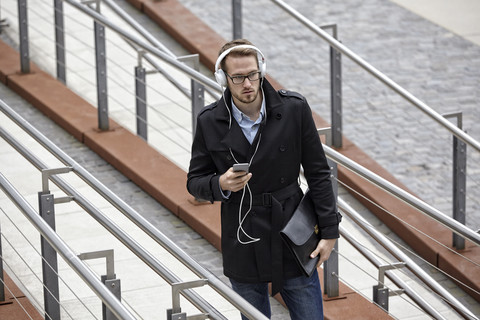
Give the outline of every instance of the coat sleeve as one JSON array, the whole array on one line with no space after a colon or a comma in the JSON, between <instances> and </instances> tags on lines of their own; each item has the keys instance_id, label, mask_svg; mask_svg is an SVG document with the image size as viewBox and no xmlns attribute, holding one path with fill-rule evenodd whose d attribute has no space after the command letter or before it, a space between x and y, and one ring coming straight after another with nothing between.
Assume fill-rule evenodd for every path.
<instances>
[{"instance_id":1,"label":"coat sleeve","mask_svg":"<svg viewBox=\"0 0 480 320\"><path fill-rule=\"evenodd\" d=\"M337 212L336 200L331 181L331 170L329 166L314 122L311 109L305 100L302 110L302 165L304 169L304 173L314 202L322 238L327 239L339 238L338 226L342 216Z\"/></svg>"},{"instance_id":2,"label":"coat sleeve","mask_svg":"<svg viewBox=\"0 0 480 320\"><path fill-rule=\"evenodd\" d=\"M192 153L189 169L187 176L187 191L196 198L209 201L212 203L215 201L222 200L222 196L219 184L219 176L214 162L206 146L202 124L199 117L197 120L197 126L192 146Z\"/></svg>"}]
</instances>

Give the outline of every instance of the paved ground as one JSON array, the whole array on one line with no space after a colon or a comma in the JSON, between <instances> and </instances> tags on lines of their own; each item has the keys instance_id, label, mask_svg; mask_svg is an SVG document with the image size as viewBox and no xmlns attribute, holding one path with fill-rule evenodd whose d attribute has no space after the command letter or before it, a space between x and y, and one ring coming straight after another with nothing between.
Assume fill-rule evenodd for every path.
<instances>
[{"instance_id":1,"label":"paved ground","mask_svg":"<svg viewBox=\"0 0 480 320\"><path fill-rule=\"evenodd\" d=\"M334 22L339 24L339 32L342 42L440 112L452 111L461 106L465 113L464 126L473 137L480 139L480 128L477 124L480 119L479 105L480 51L478 46L389 2L377 0L357 1L352 0L335 3L316 1L313 9L305 2L295 0L288 3L319 24ZM445 212L450 211L450 139L424 116L393 95L378 82L367 80L366 74L344 59L344 119L345 134L423 198ZM318 112L328 118L329 95L327 77L328 70L326 46L279 11L272 9L265 15L266 0L253 3L244 2L244 35L258 45L267 56L269 72L286 87L303 93ZM116 192L133 207L143 213L159 228L214 273L222 278L220 254L195 233L89 150L61 130L2 86L0 96L16 107L51 139ZM212 0L198 1L182 0L180 1L203 19L215 30L228 39L231 33L229 6L220 5ZM471 152L469 162L468 212L479 213L478 195L480 175L478 153ZM179 56L184 50L165 35L159 35L164 43ZM480 227L480 216L468 215L468 224L473 228ZM463 298L471 305L478 310L478 304ZM150 26L149 20L143 20L144 25ZM289 318L284 314L278 318ZM211 8L207 13L205 7Z\"/></svg>"}]
</instances>

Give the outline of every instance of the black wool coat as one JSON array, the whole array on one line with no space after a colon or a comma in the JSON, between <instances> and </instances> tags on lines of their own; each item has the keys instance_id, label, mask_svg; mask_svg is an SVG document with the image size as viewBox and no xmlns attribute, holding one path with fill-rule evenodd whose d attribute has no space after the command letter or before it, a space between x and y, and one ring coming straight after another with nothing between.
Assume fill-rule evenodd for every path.
<instances>
[{"instance_id":1,"label":"black wool coat","mask_svg":"<svg viewBox=\"0 0 480 320\"><path fill-rule=\"evenodd\" d=\"M223 98L203 109L198 116L187 182L187 190L195 197L213 202L222 201L221 209L222 249L224 272L226 276L241 282L270 282L280 262L283 279L301 275L301 271L284 245L279 239L278 230L286 223L301 199L303 193L297 182L302 164L321 225L328 225L320 230L322 238L338 238L338 225L335 199L330 179L330 171L312 116L311 110L305 98L298 93L282 90L276 91L264 78L262 86L266 102L266 115L252 144L249 143L235 119L230 117L227 106L231 112L231 92L226 88ZM249 185L254 199L252 208L243 222L242 227L251 238L260 238L257 242L246 244L239 243L237 236L244 242L249 240L239 228L239 219L243 218L250 205L250 198L248 189L243 200L243 207L240 213L239 208L242 197L242 191L232 193L228 200L223 199L219 184L219 177L236 162L251 162L250 169L252 176ZM276 212L263 200L268 193L273 193L274 200L280 203L281 210ZM290 190L277 198L279 191ZM282 261L276 261L279 255Z\"/></svg>"}]
</instances>

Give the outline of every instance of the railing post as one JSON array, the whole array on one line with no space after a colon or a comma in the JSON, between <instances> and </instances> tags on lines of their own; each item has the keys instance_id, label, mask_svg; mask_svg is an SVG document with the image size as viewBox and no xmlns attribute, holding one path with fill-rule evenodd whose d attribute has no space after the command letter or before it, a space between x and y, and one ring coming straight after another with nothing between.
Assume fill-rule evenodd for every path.
<instances>
[{"instance_id":1,"label":"railing post","mask_svg":"<svg viewBox=\"0 0 480 320\"><path fill-rule=\"evenodd\" d=\"M108 290L111 291L114 296L120 301L121 299L121 284L120 279L116 279L114 274L114 279L108 279L106 275L102 275L101 280L105 285ZM107 308L105 304L102 304L102 315L104 320L117 320L118 318Z\"/></svg>"},{"instance_id":2,"label":"railing post","mask_svg":"<svg viewBox=\"0 0 480 320\"><path fill-rule=\"evenodd\" d=\"M338 247L338 242L337 240L328 260L323 263L324 271L324 293L330 298L339 296L339 270ZM327 162L328 162L331 169L331 176L332 186L335 194L335 198L339 197L338 196L338 183L337 179L338 175L338 171L337 164L333 161L327 158Z\"/></svg>"},{"instance_id":3,"label":"railing post","mask_svg":"<svg viewBox=\"0 0 480 320\"><path fill-rule=\"evenodd\" d=\"M105 258L106 262L106 275L102 275L101 278L102 283L104 283L107 289L112 292L115 297L119 300L121 300L121 286L120 279L116 279L114 268L114 252L111 248L110 250L96 251L94 252L82 253L78 255L79 259L84 260L89 260L94 259ZM118 319L102 302L102 320L116 320Z\"/></svg>"},{"instance_id":4,"label":"railing post","mask_svg":"<svg viewBox=\"0 0 480 320\"><path fill-rule=\"evenodd\" d=\"M3 262L2 243L2 239L1 234L2 236L1 227L1 221L0 224L0 302L4 302L5 300L5 292L3 268Z\"/></svg>"},{"instance_id":5,"label":"railing post","mask_svg":"<svg viewBox=\"0 0 480 320\"><path fill-rule=\"evenodd\" d=\"M56 320L60 320L59 287L57 254L55 250L44 237L41 237L42 269L44 288L44 300L46 319ZM71 166L62 168L46 169L42 170L42 191L38 193L39 205L39 211L40 215L49 226L55 231L55 211L54 207L55 203L66 202L72 199L69 197L55 199L49 190L49 178L51 175L71 172L72 170Z\"/></svg>"},{"instance_id":6,"label":"railing post","mask_svg":"<svg viewBox=\"0 0 480 320\"><path fill-rule=\"evenodd\" d=\"M341 57L341 53L330 45L330 74L331 96L331 115L332 137L332 145L337 148L342 147L342 83ZM322 29L332 29L334 38L338 40L337 31L337 25L335 24L321 26Z\"/></svg>"},{"instance_id":7,"label":"railing post","mask_svg":"<svg viewBox=\"0 0 480 320\"><path fill-rule=\"evenodd\" d=\"M148 128L147 115L146 92L146 72L144 67L142 67L142 57L143 53L139 53L138 62L138 66L135 67L135 79L136 101L136 113L137 135L147 141L148 141Z\"/></svg>"},{"instance_id":8,"label":"railing post","mask_svg":"<svg viewBox=\"0 0 480 320\"><path fill-rule=\"evenodd\" d=\"M232 11L233 35L233 39L241 39L242 37L242 1L240 0L232 0Z\"/></svg>"},{"instance_id":9,"label":"railing post","mask_svg":"<svg viewBox=\"0 0 480 320\"><path fill-rule=\"evenodd\" d=\"M66 84L66 72L65 49L64 19L63 2L62 0L54 0L54 12L55 22L56 56L56 63L57 79Z\"/></svg>"},{"instance_id":10,"label":"railing post","mask_svg":"<svg viewBox=\"0 0 480 320\"><path fill-rule=\"evenodd\" d=\"M465 142L462 141L455 136L453 136L453 218L464 225L466 221L466 181L467 159L466 150L467 146ZM465 239L453 232L453 247L460 250L465 248ZM463 121L462 112L455 112L442 115L446 118L455 117L457 118L457 125L461 130L463 126Z\"/></svg>"},{"instance_id":11,"label":"railing post","mask_svg":"<svg viewBox=\"0 0 480 320\"><path fill-rule=\"evenodd\" d=\"M105 27L96 21L94 21L95 46L96 66L97 92L98 123L99 129L105 131L109 129L108 108L107 74L106 61L106 50ZM96 7L96 11L100 13L100 1L97 0Z\"/></svg>"},{"instance_id":12,"label":"railing post","mask_svg":"<svg viewBox=\"0 0 480 320\"><path fill-rule=\"evenodd\" d=\"M324 280L324 293L328 295L329 298L339 296L339 271L338 248L338 241L336 241L335 245L332 251L328 260L323 263L324 273L323 272ZM327 161L330 167L331 171L331 178L332 186L335 196L336 200L338 196L338 170L336 162L327 158ZM319 135L325 135L326 139L326 144L330 146L332 142L332 127L322 128L317 130Z\"/></svg>"},{"instance_id":13,"label":"railing post","mask_svg":"<svg viewBox=\"0 0 480 320\"><path fill-rule=\"evenodd\" d=\"M377 285L373 286L373 301L379 305L383 309L388 312L389 306L389 297L393 295L399 295L405 292L401 289L394 291L390 291L388 287L385 286L385 273L386 271L400 268L405 267L406 263L404 262L398 262L387 265L383 265L379 266L378 271L378 276L379 276Z\"/></svg>"},{"instance_id":14,"label":"railing post","mask_svg":"<svg viewBox=\"0 0 480 320\"><path fill-rule=\"evenodd\" d=\"M192 113L192 134L194 138L196 127L196 120L197 116L200 111L205 105L205 97L204 99L205 88L202 84L192 79L191 82L191 91ZM180 57L177 60L189 62L193 64L192 68L197 71L199 71L200 65L199 55L196 54Z\"/></svg>"},{"instance_id":15,"label":"railing post","mask_svg":"<svg viewBox=\"0 0 480 320\"><path fill-rule=\"evenodd\" d=\"M373 287L373 301L379 306L386 311L388 311L389 307L389 289L385 287L382 286L384 285L376 285L374 286Z\"/></svg>"},{"instance_id":16,"label":"railing post","mask_svg":"<svg viewBox=\"0 0 480 320\"><path fill-rule=\"evenodd\" d=\"M28 26L27 4L27 0L18 0L18 9L19 31L20 52L21 72L24 73L29 73L30 71L29 49Z\"/></svg>"},{"instance_id":17,"label":"railing post","mask_svg":"<svg viewBox=\"0 0 480 320\"><path fill-rule=\"evenodd\" d=\"M44 287L44 295L45 319L60 320L59 290L58 271L57 254L53 247L49 243L42 235L41 240L42 266L42 271ZM39 202L39 211L40 215L51 228L55 231L54 196L47 191L38 192Z\"/></svg>"}]
</instances>

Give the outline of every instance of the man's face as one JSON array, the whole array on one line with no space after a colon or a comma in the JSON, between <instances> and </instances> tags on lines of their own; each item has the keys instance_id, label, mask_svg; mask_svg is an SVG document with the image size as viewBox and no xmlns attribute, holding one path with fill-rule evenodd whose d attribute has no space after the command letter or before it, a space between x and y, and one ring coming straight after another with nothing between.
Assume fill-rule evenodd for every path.
<instances>
[{"instance_id":1,"label":"man's face","mask_svg":"<svg viewBox=\"0 0 480 320\"><path fill-rule=\"evenodd\" d=\"M227 56L225 63L227 74L228 86L232 94L235 104L239 107L245 106L254 102L258 102L259 100L260 78L258 76L258 80L250 80L246 77L242 84L234 84L230 77L241 76L245 76L258 71L258 66L256 57L252 55L249 56Z\"/></svg>"}]
</instances>

